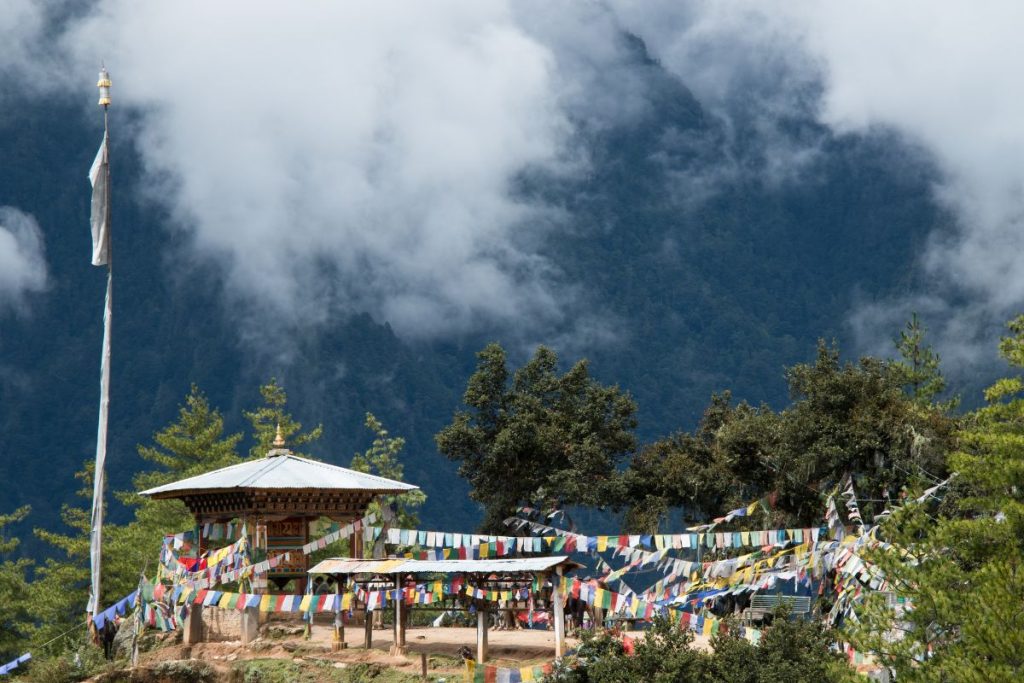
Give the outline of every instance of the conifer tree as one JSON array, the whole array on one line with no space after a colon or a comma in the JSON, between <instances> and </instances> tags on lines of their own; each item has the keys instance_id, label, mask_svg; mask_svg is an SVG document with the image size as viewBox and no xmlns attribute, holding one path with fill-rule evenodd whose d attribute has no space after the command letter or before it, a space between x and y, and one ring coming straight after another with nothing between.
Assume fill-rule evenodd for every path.
<instances>
[{"instance_id":1,"label":"conifer tree","mask_svg":"<svg viewBox=\"0 0 1024 683\"><path fill-rule=\"evenodd\" d=\"M23 653L26 641L32 630L32 614L30 610L29 591L27 576L32 566L31 560L14 556L20 544L20 539L9 535L9 526L23 521L30 512L29 506L23 506L8 514L0 514L0 663L6 662L10 659Z\"/></svg>"},{"instance_id":2,"label":"conifer tree","mask_svg":"<svg viewBox=\"0 0 1024 683\"><path fill-rule=\"evenodd\" d=\"M471 498L485 505L484 529L494 532L506 531L503 521L525 502L546 505L580 504L600 506L609 503L609 488L615 480L616 466L635 446L636 402L617 386L605 386L590 376L588 362L581 359L562 375L558 373L558 357L552 350L541 345L529 361L513 373L508 370L505 350L494 342L479 352L477 369L469 379L463 399L467 409L456 411L451 423L435 436L440 452L460 463L459 473L472 484Z\"/></svg>"},{"instance_id":3,"label":"conifer tree","mask_svg":"<svg viewBox=\"0 0 1024 683\"><path fill-rule=\"evenodd\" d=\"M163 536L194 528L195 521L183 502L176 500L155 500L137 494L141 491L241 462L237 449L242 437L241 433L225 435L224 419L218 410L210 406L207 397L196 385L192 385L184 403L179 407L177 420L154 434L152 445L138 445L139 457L158 468L139 472L133 478L133 490L115 493L117 500L134 509L134 518L125 526L112 528L105 544L107 554L124 563L125 584L137 581L139 573L148 567L150 575L154 572Z\"/></svg>"},{"instance_id":4,"label":"conifer tree","mask_svg":"<svg viewBox=\"0 0 1024 683\"><path fill-rule=\"evenodd\" d=\"M1006 681L1024 678L1024 629L1021 624L1021 606L1024 602L1024 379L1020 374L999 380L985 392L988 404L969 416L959 434L959 449L949 460L957 476L951 502L938 509L925 503L909 505L897 511L882 529L883 537L899 551L879 550L871 555L897 593L906 598L909 609L901 615L877 597L867 602L851 635L860 648L870 651L892 667L900 681ZM1001 341L1000 353L1013 367L1024 368L1024 315L1008 324L1012 334Z\"/></svg>"},{"instance_id":5,"label":"conifer tree","mask_svg":"<svg viewBox=\"0 0 1024 683\"><path fill-rule=\"evenodd\" d=\"M400 460L400 455L405 445L405 439L401 437L392 437L382 423L371 413L367 413L364 425L375 434L374 441L367 450L354 456L351 465L354 470L376 475L397 481L403 481L404 466ZM419 489L402 494L385 498L385 503L395 502L398 506L395 525L401 528L416 528L418 524L418 510L426 500L426 494ZM379 512L380 505L375 501L370 508L370 512Z\"/></svg>"},{"instance_id":6,"label":"conifer tree","mask_svg":"<svg viewBox=\"0 0 1024 683\"><path fill-rule=\"evenodd\" d=\"M271 378L269 382L259 388L264 403L254 410L244 412L245 418L250 422L255 443L250 449L249 455L253 458L263 458L271 448L279 427L290 449L298 455L297 448L317 440L322 436L323 429L322 424L306 432L302 432L302 424L294 420L287 410L287 395L283 387L277 383L276 378Z\"/></svg>"},{"instance_id":7,"label":"conifer tree","mask_svg":"<svg viewBox=\"0 0 1024 683\"><path fill-rule=\"evenodd\" d=\"M902 359L901 361L895 361L894 365L905 373L905 383L909 389L910 395L919 403L930 403L946 389L946 381L940 370L941 359L931 346L925 343L925 336L927 329L921 322L916 311L893 342Z\"/></svg>"}]
</instances>

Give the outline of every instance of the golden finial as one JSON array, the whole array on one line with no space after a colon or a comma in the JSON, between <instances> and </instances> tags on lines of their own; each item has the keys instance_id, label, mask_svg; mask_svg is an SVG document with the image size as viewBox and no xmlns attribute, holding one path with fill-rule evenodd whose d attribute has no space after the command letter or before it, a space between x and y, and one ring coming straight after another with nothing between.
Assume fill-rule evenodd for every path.
<instances>
[{"instance_id":1,"label":"golden finial","mask_svg":"<svg viewBox=\"0 0 1024 683\"><path fill-rule=\"evenodd\" d=\"M111 82L109 75L104 65L100 70L97 85L100 94L98 104L106 108L111 104L110 92Z\"/></svg>"},{"instance_id":2,"label":"golden finial","mask_svg":"<svg viewBox=\"0 0 1024 683\"><path fill-rule=\"evenodd\" d=\"M276 428L276 435L272 445L276 448L283 448L286 444L281 428L280 423L277 423Z\"/></svg>"}]
</instances>

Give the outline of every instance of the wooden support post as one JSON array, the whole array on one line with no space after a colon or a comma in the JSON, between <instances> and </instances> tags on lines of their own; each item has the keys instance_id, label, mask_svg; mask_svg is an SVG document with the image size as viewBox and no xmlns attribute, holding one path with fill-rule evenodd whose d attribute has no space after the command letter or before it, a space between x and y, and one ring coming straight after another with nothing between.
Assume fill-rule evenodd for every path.
<instances>
[{"instance_id":1,"label":"wooden support post","mask_svg":"<svg viewBox=\"0 0 1024 683\"><path fill-rule=\"evenodd\" d=\"M404 629L403 618L404 602L401 591L401 575L396 575L394 584L395 588L395 607L393 633L393 644L391 651L391 656L400 656L406 654L404 638Z\"/></svg>"},{"instance_id":2,"label":"wooden support post","mask_svg":"<svg viewBox=\"0 0 1024 683\"><path fill-rule=\"evenodd\" d=\"M552 599L554 604L553 614L555 637L555 655L556 659L561 658L565 651L564 587L563 567L556 567L553 583Z\"/></svg>"},{"instance_id":3,"label":"wooden support post","mask_svg":"<svg viewBox=\"0 0 1024 683\"><path fill-rule=\"evenodd\" d=\"M372 648L373 619L373 612L369 610L367 606L364 610L365 617L364 620L364 647L368 650Z\"/></svg>"},{"instance_id":4,"label":"wooden support post","mask_svg":"<svg viewBox=\"0 0 1024 683\"><path fill-rule=\"evenodd\" d=\"M421 676L423 680L428 680L428 656L426 652L420 653L421 665Z\"/></svg>"},{"instance_id":5,"label":"wooden support post","mask_svg":"<svg viewBox=\"0 0 1024 683\"><path fill-rule=\"evenodd\" d=\"M482 606L478 608L477 639L477 664L482 664L487 660L489 616L486 601Z\"/></svg>"},{"instance_id":6,"label":"wooden support post","mask_svg":"<svg viewBox=\"0 0 1024 683\"><path fill-rule=\"evenodd\" d=\"M338 582L336 592L336 605L334 615L334 632L332 644L332 651L337 651L346 648L344 628L344 623L341 606L344 593L342 578L338 577Z\"/></svg>"},{"instance_id":7,"label":"wooden support post","mask_svg":"<svg viewBox=\"0 0 1024 683\"><path fill-rule=\"evenodd\" d=\"M399 627L398 636L398 644L403 650L403 655L406 644L406 628L408 620L408 615L410 611L404 603L404 599L400 601L400 609L397 614Z\"/></svg>"}]
</instances>

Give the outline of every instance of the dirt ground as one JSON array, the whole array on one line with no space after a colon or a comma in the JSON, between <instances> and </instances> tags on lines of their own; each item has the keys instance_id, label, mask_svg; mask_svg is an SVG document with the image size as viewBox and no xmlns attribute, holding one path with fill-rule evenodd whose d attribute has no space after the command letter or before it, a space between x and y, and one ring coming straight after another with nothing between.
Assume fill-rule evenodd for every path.
<instances>
[{"instance_id":1,"label":"dirt ground","mask_svg":"<svg viewBox=\"0 0 1024 683\"><path fill-rule=\"evenodd\" d=\"M160 648L144 654L142 658L144 664L181 659L199 659L219 668L226 668L240 660L273 658L297 661L329 661L338 666L359 663L379 664L410 674L418 674L421 666L421 653L428 655L431 673L461 672L459 648L467 647L476 654L476 629L461 627L411 627L406 631L407 654L403 656L390 656L389 651L394 641L391 628L374 630L371 650L364 649L364 630L360 625L345 628L346 649L332 653L333 629L329 626L316 624L310 640L305 639L297 626L281 626L275 629L265 629L261 638L248 648L242 646L240 641L230 641L201 643L190 646L180 644ZM554 631L532 630L501 631L492 629L488 634L488 663L506 667L519 667L552 661L554 657ZM576 639L567 636L566 647L571 650L577 643ZM707 648L707 640L699 635L694 644ZM630 637L643 638L643 632L629 632Z\"/></svg>"}]
</instances>

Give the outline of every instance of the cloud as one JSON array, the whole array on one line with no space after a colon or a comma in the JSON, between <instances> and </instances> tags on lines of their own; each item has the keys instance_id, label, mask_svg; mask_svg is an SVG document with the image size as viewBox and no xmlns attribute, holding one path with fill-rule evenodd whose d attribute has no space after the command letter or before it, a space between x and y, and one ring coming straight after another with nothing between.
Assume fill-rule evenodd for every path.
<instances>
[{"instance_id":1,"label":"cloud","mask_svg":"<svg viewBox=\"0 0 1024 683\"><path fill-rule=\"evenodd\" d=\"M5 308L20 311L25 303L25 297L30 293L43 291L47 283L47 272L42 234L34 218L30 215L10 206L0 206L0 312Z\"/></svg>"},{"instance_id":2,"label":"cloud","mask_svg":"<svg viewBox=\"0 0 1024 683\"><path fill-rule=\"evenodd\" d=\"M586 285L566 282L544 246L568 222L558 209L518 191L520 180L539 169L549 174L583 174L589 161L579 131L631 124L648 112L651 68L630 51L627 33L638 36L658 63L681 80L718 122L719 139L665 138L666 159L680 149L706 164L676 169L675 180L709 197L720 185L756 177L770 185L801 181L827 134L897 133L913 147L926 149L943 174L934 196L959 219L955 231L937 232L916 267L927 289L896 300L868 303L850 314L866 348L892 333L887 321L919 306L945 346L959 356L990 355L989 339L1024 300L1024 277L1015 260L1024 243L1023 99L1016 84L1021 65L1014 30L1021 22L1024 6L1008 1L972 6L918 1L857 3L612 0L564 4L539 2L305 3L287 8L237 2L138 3L127 0L98 0L84 11L64 2L15 0L0 20L2 72L47 70L49 84L92 83L94 65L104 58L113 71L115 108L131 110L150 195L168 209L179 238L176 258L214 264L239 310L303 325L366 309L407 336L432 337L501 326L547 337L601 327L580 314ZM65 10L57 46L37 35L53 27L54 6Z\"/></svg>"},{"instance_id":3,"label":"cloud","mask_svg":"<svg viewBox=\"0 0 1024 683\"><path fill-rule=\"evenodd\" d=\"M803 179L803 173L818 156L825 130L805 125L816 117L822 76L820 64L808 58L800 25L789 20L774 2L744 3L704 0L682 3L665 0L609 0L609 6L623 28L639 36L659 63L690 89L708 114L718 122L717 136L709 137L705 130L699 138L666 140L666 150L679 145L702 158L701 166L682 170L675 176L690 204L699 203L730 183L757 181L773 189Z\"/></svg>"},{"instance_id":4,"label":"cloud","mask_svg":"<svg viewBox=\"0 0 1024 683\"><path fill-rule=\"evenodd\" d=\"M560 218L544 205L516 195L516 178L536 167L559 173L576 163L566 141L571 133L552 51L522 28L504 2L368 3L311 2L287 7L247 3L139 3L126 0L101 0L93 12L72 25L61 41L73 64L98 64L101 54L113 73L115 105L138 113L137 141L152 196L169 209L174 225L190 246L180 257L214 262L223 272L232 296L249 307L298 323L315 322L366 309L408 335L433 336L473 330L482 324L557 324L565 316L556 271L538 245Z\"/></svg>"},{"instance_id":5,"label":"cloud","mask_svg":"<svg viewBox=\"0 0 1024 683\"><path fill-rule=\"evenodd\" d=\"M1000 323L1024 307L1024 273L1019 266L1019 255L1024 249L1024 156L1024 97L1017 83L1024 59L1016 48L1018 40L1016 29L1024 20L1024 6L1013 2L996 2L979 5L868 2L852 6L819 7L809 14L808 48L828 65L821 119L836 130L864 132L875 126L892 127L929 150L943 171L943 179L936 189L936 199L954 211L959 220L954 233L936 233L919 263L931 289L888 304L898 310L924 304L932 312L947 356L967 361L993 356L992 337L1003 329Z\"/></svg>"},{"instance_id":6,"label":"cloud","mask_svg":"<svg viewBox=\"0 0 1024 683\"><path fill-rule=\"evenodd\" d=\"M790 168L806 148L776 134L787 117L812 116L838 134L870 135L881 129L898 132L912 147L923 147L942 171L942 179L935 189L936 200L953 211L959 222L954 233L936 233L916 266L929 291L917 291L892 301L867 303L850 317L865 346L872 347L897 328L883 326L915 309L932 316L930 322L948 357L965 361L992 356L992 338L1001 328L999 323L1024 306L1024 270L1017 265L1024 241L1024 98L1018 85L1023 59L1016 30L1024 21L1024 4L1008 1L974 4L938 3L919 0L897 3L874 0L859 3L757 2L640 3L633 0L610 0L623 25L640 35L659 59L693 89L702 102L728 120L751 115L768 144L765 155L779 159L779 168Z\"/></svg>"}]
</instances>

